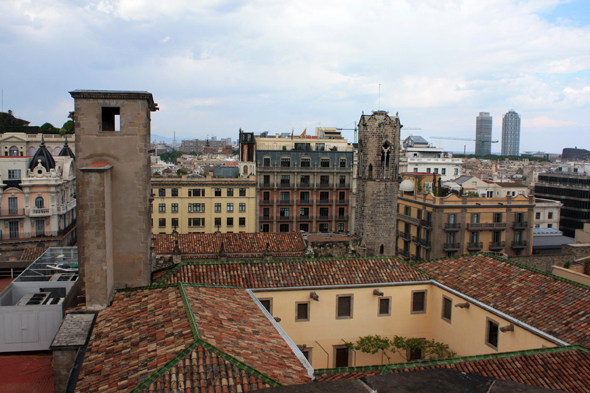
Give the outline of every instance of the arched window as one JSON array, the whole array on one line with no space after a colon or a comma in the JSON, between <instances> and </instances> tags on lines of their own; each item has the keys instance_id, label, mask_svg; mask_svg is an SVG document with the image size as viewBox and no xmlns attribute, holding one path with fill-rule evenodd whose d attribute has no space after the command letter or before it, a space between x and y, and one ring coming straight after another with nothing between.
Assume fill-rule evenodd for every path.
<instances>
[{"instance_id":1,"label":"arched window","mask_svg":"<svg viewBox=\"0 0 590 393\"><path fill-rule=\"evenodd\" d=\"M35 199L35 207L38 208L44 208L44 201L43 197L39 196Z\"/></svg>"},{"instance_id":2,"label":"arched window","mask_svg":"<svg viewBox=\"0 0 590 393\"><path fill-rule=\"evenodd\" d=\"M9 156L19 156L19 149L15 146L11 146L9 150Z\"/></svg>"}]
</instances>

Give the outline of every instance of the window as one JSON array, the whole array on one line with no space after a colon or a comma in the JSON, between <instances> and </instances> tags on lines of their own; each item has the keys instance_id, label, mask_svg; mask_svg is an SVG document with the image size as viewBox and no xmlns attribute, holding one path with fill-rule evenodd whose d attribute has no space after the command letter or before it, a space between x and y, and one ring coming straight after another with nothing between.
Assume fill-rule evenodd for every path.
<instances>
[{"instance_id":1,"label":"window","mask_svg":"<svg viewBox=\"0 0 590 393\"><path fill-rule=\"evenodd\" d=\"M162 188L160 188L159 191L159 196L161 197L165 197L166 195L166 189Z\"/></svg>"},{"instance_id":2,"label":"window","mask_svg":"<svg viewBox=\"0 0 590 393\"><path fill-rule=\"evenodd\" d=\"M427 173L431 173L431 168L427 168Z\"/></svg>"},{"instance_id":3,"label":"window","mask_svg":"<svg viewBox=\"0 0 590 393\"><path fill-rule=\"evenodd\" d=\"M263 208L263 217L264 219L268 219L270 216L270 208Z\"/></svg>"},{"instance_id":4,"label":"window","mask_svg":"<svg viewBox=\"0 0 590 393\"><path fill-rule=\"evenodd\" d=\"M456 177L459 173L459 170L460 169L456 168L454 170L454 174Z\"/></svg>"},{"instance_id":5,"label":"window","mask_svg":"<svg viewBox=\"0 0 590 393\"><path fill-rule=\"evenodd\" d=\"M166 210L166 204L162 203L159 204L159 210L157 211L161 212L165 212Z\"/></svg>"},{"instance_id":6,"label":"window","mask_svg":"<svg viewBox=\"0 0 590 393\"><path fill-rule=\"evenodd\" d=\"M338 223L338 232L344 232L345 230L345 224L343 223Z\"/></svg>"},{"instance_id":7,"label":"window","mask_svg":"<svg viewBox=\"0 0 590 393\"><path fill-rule=\"evenodd\" d=\"M339 184L342 188L343 187L346 185L346 176L343 175L339 177Z\"/></svg>"},{"instance_id":8,"label":"window","mask_svg":"<svg viewBox=\"0 0 590 393\"><path fill-rule=\"evenodd\" d=\"M315 148L316 146L316 151L324 151L325 149L325 143L316 143Z\"/></svg>"},{"instance_id":9,"label":"window","mask_svg":"<svg viewBox=\"0 0 590 393\"><path fill-rule=\"evenodd\" d=\"M490 318L486 318L486 339L485 343L489 346L497 351L498 349L499 324Z\"/></svg>"},{"instance_id":10,"label":"window","mask_svg":"<svg viewBox=\"0 0 590 393\"><path fill-rule=\"evenodd\" d=\"M327 223L321 223L317 226L319 227L319 232L328 232L329 230L329 224Z\"/></svg>"},{"instance_id":11,"label":"window","mask_svg":"<svg viewBox=\"0 0 590 393\"><path fill-rule=\"evenodd\" d=\"M443 295L442 314L442 319L450 323L451 322L452 308L452 299L449 298Z\"/></svg>"},{"instance_id":12,"label":"window","mask_svg":"<svg viewBox=\"0 0 590 393\"><path fill-rule=\"evenodd\" d=\"M413 172L418 173L418 169L419 168L415 167L413 168Z\"/></svg>"},{"instance_id":13,"label":"window","mask_svg":"<svg viewBox=\"0 0 590 393\"><path fill-rule=\"evenodd\" d=\"M323 185L329 185L329 176L325 175L321 175L323 176L320 176L320 184Z\"/></svg>"},{"instance_id":14,"label":"window","mask_svg":"<svg viewBox=\"0 0 590 393\"><path fill-rule=\"evenodd\" d=\"M280 224L279 227L279 232L289 232L289 224Z\"/></svg>"},{"instance_id":15,"label":"window","mask_svg":"<svg viewBox=\"0 0 590 393\"><path fill-rule=\"evenodd\" d=\"M339 203L340 202L344 202L346 199L346 192L344 191L339 191L338 196Z\"/></svg>"},{"instance_id":16,"label":"window","mask_svg":"<svg viewBox=\"0 0 590 393\"><path fill-rule=\"evenodd\" d=\"M341 168L345 168L346 166L346 159L341 158L339 161L339 167Z\"/></svg>"},{"instance_id":17,"label":"window","mask_svg":"<svg viewBox=\"0 0 590 393\"><path fill-rule=\"evenodd\" d=\"M535 219L537 219L537 220L541 219L541 214L540 212L536 212L535 215Z\"/></svg>"},{"instance_id":18,"label":"window","mask_svg":"<svg viewBox=\"0 0 590 393\"><path fill-rule=\"evenodd\" d=\"M312 349L313 348L305 348L307 349L302 349L301 351L304 357L311 363Z\"/></svg>"},{"instance_id":19,"label":"window","mask_svg":"<svg viewBox=\"0 0 590 393\"><path fill-rule=\"evenodd\" d=\"M407 360L409 361L420 360L424 358L424 356L423 352L421 348L411 348L413 349L408 349L406 353L407 355Z\"/></svg>"},{"instance_id":20,"label":"window","mask_svg":"<svg viewBox=\"0 0 590 393\"><path fill-rule=\"evenodd\" d=\"M547 228L551 228L554 226L551 224L547 224Z\"/></svg>"},{"instance_id":21,"label":"window","mask_svg":"<svg viewBox=\"0 0 590 393\"><path fill-rule=\"evenodd\" d=\"M227 212L233 212L234 208L234 204L232 203L227 203Z\"/></svg>"},{"instance_id":22,"label":"window","mask_svg":"<svg viewBox=\"0 0 590 393\"><path fill-rule=\"evenodd\" d=\"M441 171L441 173L442 175L446 175L446 168L442 168Z\"/></svg>"},{"instance_id":23,"label":"window","mask_svg":"<svg viewBox=\"0 0 590 393\"><path fill-rule=\"evenodd\" d=\"M259 300L263 307L272 315L272 298L261 298Z\"/></svg>"},{"instance_id":24,"label":"window","mask_svg":"<svg viewBox=\"0 0 590 393\"><path fill-rule=\"evenodd\" d=\"M271 165L271 161L269 157L265 157L264 159L263 157L263 166L266 167L270 167Z\"/></svg>"},{"instance_id":25,"label":"window","mask_svg":"<svg viewBox=\"0 0 590 393\"><path fill-rule=\"evenodd\" d=\"M330 160L328 159L323 158L321 159L320 160L320 167L325 168L329 168L330 166Z\"/></svg>"},{"instance_id":26,"label":"window","mask_svg":"<svg viewBox=\"0 0 590 393\"><path fill-rule=\"evenodd\" d=\"M216 227L220 227L221 225L221 218L217 217L219 218L215 218L215 225Z\"/></svg>"},{"instance_id":27,"label":"window","mask_svg":"<svg viewBox=\"0 0 590 393\"><path fill-rule=\"evenodd\" d=\"M229 226L233 226L233 217L228 217L226 220L226 225Z\"/></svg>"},{"instance_id":28,"label":"window","mask_svg":"<svg viewBox=\"0 0 590 393\"><path fill-rule=\"evenodd\" d=\"M346 214L345 215L346 211L345 207L339 207L338 210L338 219L344 219Z\"/></svg>"},{"instance_id":29,"label":"window","mask_svg":"<svg viewBox=\"0 0 590 393\"><path fill-rule=\"evenodd\" d=\"M391 297L384 298L382 297L380 298L379 299L379 305L378 316L387 316L391 315Z\"/></svg>"},{"instance_id":30,"label":"window","mask_svg":"<svg viewBox=\"0 0 590 393\"><path fill-rule=\"evenodd\" d=\"M478 213L472 213L471 216L471 223L479 223L480 221L480 214Z\"/></svg>"},{"instance_id":31,"label":"window","mask_svg":"<svg viewBox=\"0 0 590 393\"><path fill-rule=\"evenodd\" d=\"M233 188L228 188L227 191L227 196L229 197L234 195L234 191Z\"/></svg>"},{"instance_id":32,"label":"window","mask_svg":"<svg viewBox=\"0 0 590 393\"><path fill-rule=\"evenodd\" d=\"M300 224L299 227L300 231L307 232L309 232L309 224Z\"/></svg>"},{"instance_id":33,"label":"window","mask_svg":"<svg viewBox=\"0 0 590 393\"><path fill-rule=\"evenodd\" d=\"M280 161L281 167L290 167L290 158L281 158Z\"/></svg>"},{"instance_id":34,"label":"window","mask_svg":"<svg viewBox=\"0 0 590 393\"><path fill-rule=\"evenodd\" d=\"M338 368L341 367L348 367L349 365L349 349L345 346L334 346L334 367Z\"/></svg>"},{"instance_id":35,"label":"window","mask_svg":"<svg viewBox=\"0 0 590 393\"><path fill-rule=\"evenodd\" d=\"M279 216L282 217L288 218L290 215L290 208L286 207L287 208L280 208L279 211Z\"/></svg>"},{"instance_id":36,"label":"window","mask_svg":"<svg viewBox=\"0 0 590 393\"><path fill-rule=\"evenodd\" d=\"M426 291L412 291L412 304L411 306L412 314L418 314L425 313L426 311Z\"/></svg>"},{"instance_id":37,"label":"window","mask_svg":"<svg viewBox=\"0 0 590 393\"><path fill-rule=\"evenodd\" d=\"M38 209L44 208L44 201L43 197L39 196L35 198L35 208L39 208Z\"/></svg>"},{"instance_id":38,"label":"window","mask_svg":"<svg viewBox=\"0 0 590 393\"><path fill-rule=\"evenodd\" d=\"M329 199L330 193L329 191L322 191L319 193L320 201L320 202L324 203L328 203L330 198Z\"/></svg>"},{"instance_id":39,"label":"window","mask_svg":"<svg viewBox=\"0 0 590 393\"><path fill-rule=\"evenodd\" d=\"M239 226L245 226L246 224L246 218L244 217L240 217L239 220Z\"/></svg>"},{"instance_id":40,"label":"window","mask_svg":"<svg viewBox=\"0 0 590 393\"><path fill-rule=\"evenodd\" d=\"M290 184L290 176L288 175L281 175L281 186L289 186Z\"/></svg>"},{"instance_id":41,"label":"window","mask_svg":"<svg viewBox=\"0 0 590 393\"><path fill-rule=\"evenodd\" d=\"M244 188L240 188L239 191L239 196L246 196L246 189Z\"/></svg>"},{"instance_id":42,"label":"window","mask_svg":"<svg viewBox=\"0 0 590 393\"><path fill-rule=\"evenodd\" d=\"M21 179L21 170L19 169L15 169L17 170L8 170L8 179L11 180L17 180Z\"/></svg>"},{"instance_id":43,"label":"window","mask_svg":"<svg viewBox=\"0 0 590 393\"><path fill-rule=\"evenodd\" d=\"M290 192L288 191L281 191L279 195L280 197L280 201L283 202L289 202L290 200Z\"/></svg>"},{"instance_id":44,"label":"window","mask_svg":"<svg viewBox=\"0 0 590 393\"><path fill-rule=\"evenodd\" d=\"M241 212L245 212L246 210L246 203L239 203L239 211Z\"/></svg>"},{"instance_id":45,"label":"window","mask_svg":"<svg viewBox=\"0 0 590 393\"><path fill-rule=\"evenodd\" d=\"M308 175L301 175L300 180L302 186L309 186L310 184L310 176Z\"/></svg>"},{"instance_id":46,"label":"window","mask_svg":"<svg viewBox=\"0 0 590 393\"><path fill-rule=\"evenodd\" d=\"M178 226L178 218L172 218L171 223L172 226L175 230Z\"/></svg>"},{"instance_id":47,"label":"window","mask_svg":"<svg viewBox=\"0 0 590 393\"><path fill-rule=\"evenodd\" d=\"M297 302L296 305L296 321L309 321L309 311L310 303L308 302Z\"/></svg>"},{"instance_id":48,"label":"window","mask_svg":"<svg viewBox=\"0 0 590 393\"><path fill-rule=\"evenodd\" d=\"M205 212L205 204L193 203L189 203L188 206L188 212Z\"/></svg>"},{"instance_id":49,"label":"window","mask_svg":"<svg viewBox=\"0 0 590 393\"><path fill-rule=\"evenodd\" d=\"M176 196L177 198L178 194L178 189L176 188L172 188L171 191L171 196Z\"/></svg>"},{"instance_id":50,"label":"window","mask_svg":"<svg viewBox=\"0 0 590 393\"><path fill-rule=\"evenodd\" d=\"M502 221L502 213L494 213L493 220L494 223L501 223Z\"/></svg>"},{"instance_id":51,"label":"window","mask_svg":"<svg viewBox=\"0 0 590 393\"><path fill-rule=\"evenodd\" d=\"M337 319L352 318L353 304L353 295L337 295Z\"/></svg>"},{"instance_id":52,"label":"window","mask_svg":"<svg viewBox=\"0 0 590 393\"><path fill-rule=\"evenodd\" d=\"M215 191L215 195L216 197L220 197L222 196L221 192L222 192L220 188L216 188Z\"/></svg>"},{"instance_id":53,"label":"window","mask_svg":"<svg viewBox=\"0 0 590 393\"><path fill-rule=\"evenodd\" d=\"M270 232L270 225L268 224L262 224L261 228L261 232L266 233Z\"/></svg>"},{"instance_id":54,"label":"window","mask_svg":"<svg viewBox=\"0 0 590 393\"><path fill-rule=\"evenodd\" d=\"M439 169L438 168L434 168L434 174L438 174L439 173Z\"/></svg>"},{"instance_id":55,"label":"window","mask_svg":"<svg viewBox=\"0 0 590 393\"><path fill-rule=\"evenodd\" d=\"M309 218L309 208L305 207L301 207L299 211L300 218L306 219L304 218Z\"/></svg>"},{"instance_id":56,"label":"window","mask_svg":"<svg viewBox=\"0 0 590 393\"><path fill-rule=\"evenodd\" d=\"M221 203L215 203L214 207L214 211L217 212L221 212Z\"/></svg>"},{"instance_id":57,"label":"window","mask_svg":"<svg viewBox=\"0 0 590 393\"><path fill-rule=\"evenodd\" d=\"M302 201L309 202L310 198L310 193L307 191L304 191L300 192L300 201Z\"/></svg>"},{"instance_id":58,"label":"window","mask_svg":"<svg viewBox=\"0 0 590 393\"><path fill-rule=\"evenodd\" d=\"M553 219L553 212L548 212L547 217L549 219Z\"/></svg>"},{"instance_id":59,"label":"window","mask_svg":"<svg viewBox=\"0 0 590 393\"><path fill-rule=\"evenodd\" d=\"M172 203L171 206L171 212L178 212L178 203Z\"/></svg>"},{"instance_id":60,"label":"window","mask_svg":"<svg viewBox=\"0 0 590 393\"><path fill-rule=\"evenodd\" d=\"M102 107L102 131L120 131L120 107Z\"/></svg>"},{"instance_id":61,"label":"window","mask_svg":"<svg viewBox=\"0 0 590 393\"><path fill-rule=\"evenodd\" d=\"M524 221L524 213L515 213L515 222L518 223L523 223Z\"/></svg>"},{"instance_id":62,"label":"window","mask_svg":"<svg viewBox=\"0 0 590 393\"><path fill-rule=\"evenodd\" d=\"M301 167L309 167L311 166L311 162L310 158L302 158L301 161Z\"/></svg>"},{"instance_id":63,"label":"window","mask_svg":"<svg viewBox=\"0 0 590 393\"><path fill-rule=\"evenodd\" d=\"M263 184L266 188L267 187L270 185L270 175L264 175L263 178Z\"/></svg>"},{"instance_id":64,"label":"window","mask_svg":"<svg viewBox=\"0 0 590 393\"><path fill-rule=\"evenodd\" d=\"M404 206L404 215L409 216L411 216L411 207L409 206Z\"/></svg>"},{"instance_id":65,"label":"window","mask_svg":"<svg viewBox=\"0 0 590 393\"><path fill-rule=\"evenodd\" d=\"M188 226L191 227L204 227L205 225L205 219L203 218L189 218L188 221Z\"/></svg>"},{"instance_id":66,"label":"window","mask_svg":"<svg viewBox=\"0 0 590 393\"><path fill-rule=\"evenodd\" d=\"M331 210L327 207L321 207L320 209L319 207L319 212L320 218L324 218L325 219L329 217L329 210Z\"/></svg>"},{"instance_id":67,"label":"window","mask_svg":"<svg viewBox=\"0 0 590 393\"><path fill-rule=\"evenodd\" d=\"M270 202L270 192L268 191L264 191L263 194L263 202Z\"/></svg>"},{"instance_id":68,"label":"window","mask_svg":"<svg viewBox=\"0 0 590 393\"><path fill-rule=\"evenodd\" d=\"M166 219L164 218L160 218L159 221L159 227L165 227L166 225Z\"/></svg>"},{"instance_id":69,"label":"window","mask_svg":"<svg viewBox=\"0 0 590 393\"><path fill-rule=\"evenodd\" d=\"M455 224L456 222L456 214L448 214L448 224Z\"/></svg>"}]
</instances>

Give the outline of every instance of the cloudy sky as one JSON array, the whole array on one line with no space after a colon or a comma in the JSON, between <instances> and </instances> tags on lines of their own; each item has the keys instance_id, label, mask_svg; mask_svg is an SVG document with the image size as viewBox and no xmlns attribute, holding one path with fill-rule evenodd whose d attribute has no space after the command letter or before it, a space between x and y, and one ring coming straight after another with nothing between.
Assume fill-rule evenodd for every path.
<instances>
[{"instance_id":1,"label":"cloudy sky","mask_svg":"<svg viewBox=\"0 0 590 393\"><path fill-rule=\"evenodd\" d=\"M236 138L239 127L247 131L300 132L320 125L350 128L362 113L380 109L398 113L405 128L422 128L401 134L474 138L475 118L481 110L493 115L493 139L501 139L502 114L513 108L522 116L521 149L560 152L563 147L574 146L590 148L590 1L528 0L418 0L414 1L280 0L229 1L219 0L0 0L0 86L3 90L3 109L38 126L47 121L60 127L74 106L68 91L80 89L142 90L152 93L161 110L152 116L152 133L186 139L213 136ZM439 140L436 144L450 150L473 150L473 143ZM492 149L499 152L500 143Z\"/></svg>"}]
</instances>

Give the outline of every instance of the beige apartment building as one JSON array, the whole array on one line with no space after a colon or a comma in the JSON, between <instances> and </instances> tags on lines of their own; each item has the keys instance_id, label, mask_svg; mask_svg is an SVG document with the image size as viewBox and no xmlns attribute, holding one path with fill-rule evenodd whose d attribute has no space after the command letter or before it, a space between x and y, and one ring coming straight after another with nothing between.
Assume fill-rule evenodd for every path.
<instances>
[{"instance_id":1,"label":"beige apartment building","mask_svg":"<svg viewBox=\"0 0 590 393\"><path fill-rule=\"evenodd\" d=\"M427 194L408 187L409 182L419 183L419 174L406 174L398 200L398 217L397 254L405 259L418 260L426 260L449 256L480 252L496 252L512 256L532 255L532 247L535 200L533 196L527 197L523 195L486 198L487 197L460 197L453 195L446 197L436 197L431 193Z\"/></svg>"},{"instance_id":2,"label":"beige apartment building","mask_svg":"<svg viewBox=\"0 0 590 393\"><path fill-rule=\"evenodd\" d=\"M254 176L243 178L217 178L209 177L203 178L152 178L152 230L154 234L170 234L175 230L179 233L213 233L217 231L223 233L256 232L255 218L256 210L256 181Z\"/></svg>"}]
</instances>

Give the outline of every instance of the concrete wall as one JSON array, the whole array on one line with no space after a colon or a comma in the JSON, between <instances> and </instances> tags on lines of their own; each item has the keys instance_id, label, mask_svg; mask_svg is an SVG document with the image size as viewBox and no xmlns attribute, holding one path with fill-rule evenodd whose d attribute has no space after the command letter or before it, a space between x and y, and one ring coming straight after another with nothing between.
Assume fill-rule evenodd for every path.
<instances>
[{"instance_id":1,"label":"concrete wall","mask_svg":"<svg viewBox=\"0 0 590 393\"><path fill-rule=\"evenodd\" d=\"M54 392L65 392L66 388L70 375L78 350L77 348L73 349L53 350L54 388Z\"/></svg>"},{"instance_id":2,"label":"concrete wall","mask_svg":"<svg viewBox=\"0 0 590 393\"><path fill-rule=\"evenodd\" d=\"M572 270L557 266L553 266L552 274L573 281L589 286L590 286L590 276L582 273L577 272Z\"/></svg>"}]
</instances>

